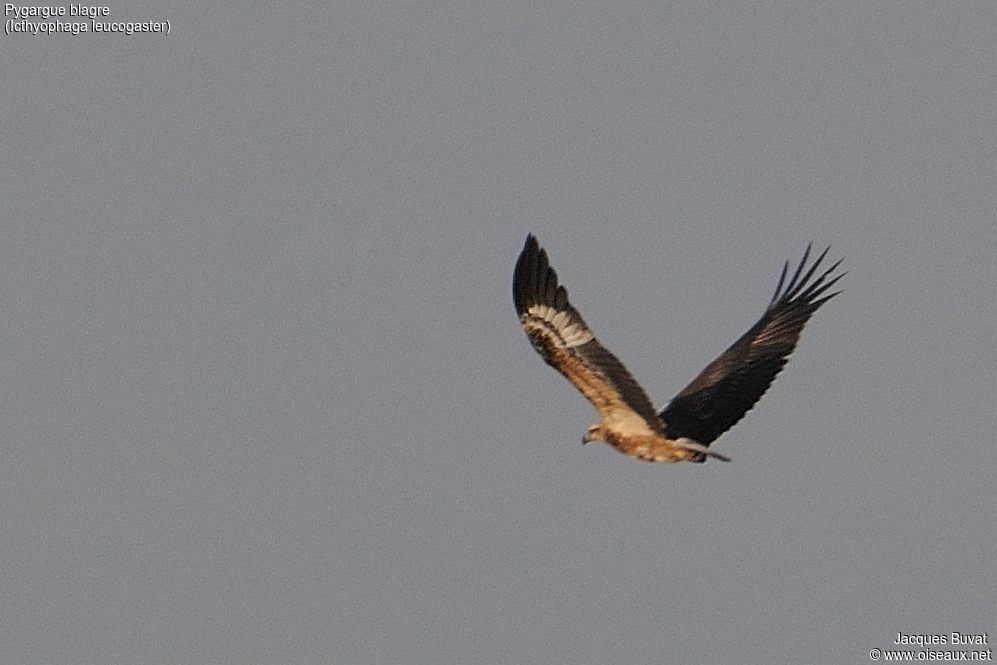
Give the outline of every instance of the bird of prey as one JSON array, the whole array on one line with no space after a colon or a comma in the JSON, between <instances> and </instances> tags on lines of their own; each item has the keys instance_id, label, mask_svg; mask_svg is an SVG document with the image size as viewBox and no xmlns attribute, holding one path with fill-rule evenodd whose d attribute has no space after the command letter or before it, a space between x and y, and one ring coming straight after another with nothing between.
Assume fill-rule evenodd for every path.
<instances>
[{"instance_id":1,"label":"bird of prey","mask_svg":"<svg viewBox=\"0 0 997 665\"><path fill-rule=\"evenodd\" d=\"M689 385L679 392L659 414L647 394L614 354L601 345L576 309L569 303L568 294L535 237L530 233L514 269L513 295L516 311L529 340L544 360L567 378L595 407L602 420L588 429L582 442L604 441L626 455L650 462L703 462L709 457L729 462L728 458L709 449L710 445L749 411L768 389L794 349L804 326L816 310L840 292L826 293L845 273L831 276L841 263L841 259L815 277L816 272L829 250L825 249L807 269L810 246L787 284L788 261L784 266L776 290L763 315L746 333L704 369Z\"/></svg>"}]
</instances>

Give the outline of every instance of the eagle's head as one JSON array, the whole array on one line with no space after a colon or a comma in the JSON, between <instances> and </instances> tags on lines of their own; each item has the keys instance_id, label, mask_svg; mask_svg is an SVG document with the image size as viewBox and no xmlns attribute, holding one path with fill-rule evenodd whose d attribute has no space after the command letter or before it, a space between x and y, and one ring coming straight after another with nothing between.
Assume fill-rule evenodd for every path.
<instances>
[{"instance_id":1,"label":"eagle's head","mask_svg":"<svg viewBox=\"0 0 997 665\"><path fill-rule=\"evenodd\" d=\"M582 445L586 444L590 442L606 442L608 441L603 431L601 424L597 424L590 427L582 437Z\"/></svg>"}]
</instances>

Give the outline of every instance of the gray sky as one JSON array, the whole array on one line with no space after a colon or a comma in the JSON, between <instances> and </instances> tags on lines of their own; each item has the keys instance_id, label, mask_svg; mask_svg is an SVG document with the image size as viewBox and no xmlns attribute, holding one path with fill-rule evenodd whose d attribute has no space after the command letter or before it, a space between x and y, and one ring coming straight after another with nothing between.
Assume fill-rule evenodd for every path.
<instances>
[{"instance_id":1,"label":"gray sky","mask_svg":"<svg viewBox=\"0 0 997 665\"><path fill-rule=\"evenodd\" d=\"M3 35L0 68L2 382L0 386L0 661L8 663L860 663L904 633L997 633L995 430L997 232L995 225L997 12L991 4L834 3L817 7L583 3L550 10L530 3L336 2L321 7L271 4L258 8L136 3L110 5L110 21L170 20L171 34ZM715 444L732 464L650 465L578 440L597 415L586 401L532 352L513 315L511 270L527 232L536 232L586 319L661 405L761 315L784 260L796 261L810 240L845 260L844 292L816 315L788 366L759 407Z\"/></svg>"}]
</instances>

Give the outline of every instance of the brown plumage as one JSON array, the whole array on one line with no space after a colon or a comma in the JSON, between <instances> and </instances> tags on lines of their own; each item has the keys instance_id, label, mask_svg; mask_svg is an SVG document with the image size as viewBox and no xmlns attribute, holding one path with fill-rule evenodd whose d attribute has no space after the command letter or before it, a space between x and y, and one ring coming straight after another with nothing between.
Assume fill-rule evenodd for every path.
<instances>
[{"instance_id":1,"label":"brown plumage","mask_svg":"<svg viewBox=\"0 0 997 665\"><path fill-rule=\"evenodd\" d=\"M818 308L839 292L824 295L844 274L828 278L840 264L840 260L814 279L815 272L829 250L825 250L803 273L810 254L809 246L788 284L786 280L789 264L785 264L773 298L757 323L709 365L658 414L643 388L612 353L602 346L568 299L568 294L535 237L530 234L516 264L513 281L514 304L528 338L546 362L563 374L596 407L602 422L590 427L582 442L605 441L622 452L646 461L703 462L708 456L727 461L726 457L707 449L716 438L739 421L753 407L770 386L796 346L804 325Z\"/></svg>"}]
</instances>

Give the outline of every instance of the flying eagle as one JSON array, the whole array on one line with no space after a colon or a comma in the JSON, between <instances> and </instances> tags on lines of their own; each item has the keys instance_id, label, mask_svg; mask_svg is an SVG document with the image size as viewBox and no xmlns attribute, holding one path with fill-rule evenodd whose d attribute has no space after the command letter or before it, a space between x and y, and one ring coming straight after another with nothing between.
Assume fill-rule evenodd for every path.
<instances>
[{"instance_id":1,"label":"flying eagle","mask_svg":"<svg viewBox=\"0 0 997 665\"><path fill-rule=\"evenodd\" d=\"M730 459L708 449L711 443L740 420L766 392L796 346L804 325L818 308L840 292L824 295L845 273L829 278L841 259L813 279L829 247L804 272L811 250L810 246L784 289L789 264L785 263L775 293L761 318L739 339L711 363L658 414L647 394L614 354L602 346L568 299L568 294L535 237L530 234L517 261L513 281L514 304L523 327L532 344L545 361L566 377L596 407L602 421L588 429L582 442L603 441L626 454L649 462L704 462L709 456L726 462Z\"/></svg>"}]
</instances>

